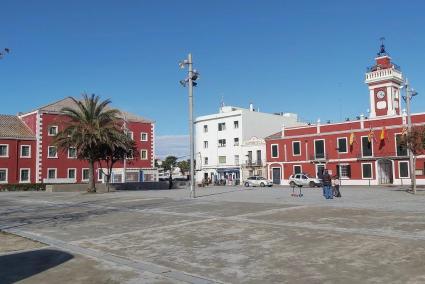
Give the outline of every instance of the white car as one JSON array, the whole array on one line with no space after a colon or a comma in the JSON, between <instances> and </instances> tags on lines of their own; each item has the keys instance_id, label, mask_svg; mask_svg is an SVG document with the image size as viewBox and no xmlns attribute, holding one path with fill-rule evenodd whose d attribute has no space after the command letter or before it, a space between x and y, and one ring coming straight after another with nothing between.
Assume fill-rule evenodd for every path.
<instances>
[{"instance_id":1,"label":"white car","mask_svg":"<svg viewBox=\"0 0 425 284\"><path fill-rule=\"evenodd\" d=\"M306 174L302 173L298 173L300 174L295 174L290 176L289 178L289 182L290 186L300 185L305 186L315 187L315 186L319 187L323 184L322 183L320 179L311 177Z\"/></svg>"},{"instance_id":2,"label":"white car","mask_svg":"<svg viewBox=\"0 0 425 284\"><path fill-rule=\"evenodd\" d=\"M266 186L271 187L273 184L274 183L270 180L268 180L263 177L257 176L252 176L254 177L249 177L244 183L245 187L253 186L253 187L257 186L264 187Z\"/></svg>"}]
</instances>

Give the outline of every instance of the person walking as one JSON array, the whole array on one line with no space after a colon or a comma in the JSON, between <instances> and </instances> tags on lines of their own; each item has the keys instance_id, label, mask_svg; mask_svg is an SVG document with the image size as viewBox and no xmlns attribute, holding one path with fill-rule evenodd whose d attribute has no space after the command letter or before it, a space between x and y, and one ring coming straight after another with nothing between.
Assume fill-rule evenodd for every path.
<instances>
[{"instance_id":1,"label":"person walking","mask_svg":"<svg viewBox=\"0 0 425 284\"><path fill-rule=\"evenodd\" d=\"M337 176L336 174L333 180L334 190L334 196L339 198L340 196L341 198L340 187L340 182L338 174Z\"/></svg>"},{"instance_id":2,"label":"person walking","mask_svg":"<svg viewBox=\"0 0 425 284\"><path fill-rule=\"evenodd\" d=\"M325 168L322 180L323 184L323 188L324 196L326 199L333 199L333 195L331 185L332 187L332 181L331 177L328 172Z\"/></svg>"}]
</instances>

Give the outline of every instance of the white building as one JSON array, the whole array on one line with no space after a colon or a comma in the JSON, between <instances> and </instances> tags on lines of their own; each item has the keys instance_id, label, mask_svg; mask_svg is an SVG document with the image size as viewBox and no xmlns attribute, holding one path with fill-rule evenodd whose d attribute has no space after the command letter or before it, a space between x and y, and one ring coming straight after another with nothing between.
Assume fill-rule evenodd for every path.
<instances>
[{"instance_id":1,"label":"white building","mask_svg":"<svg viewBox=\"0 0 425 284\"><path fill-rule=\"evenodd\" d=\"M304 125L304 123L300 123L296 114L290 113L269 114L256 111L251 103L249 109L229 106L224 106L219 109L219 113L198 117L195 121L195 144L196 170L196 180L199 184L203 179L210 178L212 182L216 181L225 180L227 184L237 184L241 178L241 169L250 161L254 162L261 161L262 165L265 161L265 142L250 147L255 147L255 154L253 152L249 161L248 151L254 151L247 149L247 141L254 139L261 139L271 134L281 130L283 126L293 126ZM252 171L252 174L258 174L256 172Z\"/></svg>"}]
</instances>

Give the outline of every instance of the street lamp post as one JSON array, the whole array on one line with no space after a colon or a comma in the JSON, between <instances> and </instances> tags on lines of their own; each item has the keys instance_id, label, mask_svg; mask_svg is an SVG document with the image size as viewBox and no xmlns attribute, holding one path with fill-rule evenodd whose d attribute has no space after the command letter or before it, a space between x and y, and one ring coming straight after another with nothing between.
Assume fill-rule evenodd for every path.
<instances>
[{"instance_id":1,"label":"street lamp post","mask_svg":"<svg viewBox=\"0 0 425 284\"><path fill-rule=\"evenodd\" d=\"M412 124L411 119L411 112L410 107L411 99L418 94L417 92L410 88L410 86L407 77L404 84L405 90L405 96L403 96L404 101L406 102L407 122L407 130L409 136L411 133ZM412 191L415 195L416 193L416 189L415 160L413 154L413 153L410 147L407 147L409 158L409 167L411 182Z\"/></svg>"},{"instance_id":2,"label":"street lamp post","mask_svg":"<svg viewBox=\"0 0 425 284\"><path fill-rule=\"evenodd\" d=\"M192 56L189 52L188 58L184 60L179 63L180 68L183 69L187 66L188 68L188 77L180 82L184 87L188 86L189 108L189 123L190 145L190 197L196 198L195 188L194 165L194 139L193 108L193 87L197 85L196 81L199 75L197 71L193 69Z\"/></svg>"}]
</instances>

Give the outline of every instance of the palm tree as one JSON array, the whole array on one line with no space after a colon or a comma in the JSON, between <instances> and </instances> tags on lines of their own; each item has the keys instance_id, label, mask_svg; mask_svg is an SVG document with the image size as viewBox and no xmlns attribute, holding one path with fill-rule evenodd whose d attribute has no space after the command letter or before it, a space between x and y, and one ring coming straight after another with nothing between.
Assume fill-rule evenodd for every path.
<instances>
[{"instance_id":1,"label":"palm tree","mask_svg":"<svg viewBox=\"0 0 425 284\"><path fill-rule=\"evenodd\" d=\"M100 101L100 97L94 94L91 95L83 94L83 101L78 101L74 99L75 107L66 107L62 108L61 113L67 118L64 130L58 133L55 139L55 144L61 149L66 150L71 147L75 147L77 151L77 158L81 160L87 160L89 164L89 192L95 192L94 173L94 168L95 162L100 160L102 155L100 148L105 144L111 143L111 138L119 136L114 134L120 132L120 112L116 109L109 108L110 100Z\"/></svg>"}]
</instances>

